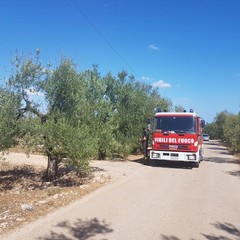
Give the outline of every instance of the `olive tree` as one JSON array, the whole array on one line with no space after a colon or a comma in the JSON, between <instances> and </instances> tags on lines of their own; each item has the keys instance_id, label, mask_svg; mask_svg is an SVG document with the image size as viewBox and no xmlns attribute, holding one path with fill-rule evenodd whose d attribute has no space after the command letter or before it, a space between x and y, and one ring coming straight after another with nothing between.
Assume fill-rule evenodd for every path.
<instances>
[{"instance_id":1,"label":"olive tree","mask_svg":"<svg viewBox=\"0 0 240 240\"><path fill-rule=\"evenodd\" d=\"M184 112L185 109L183 109L185 108L180 105L176 105L175 108L175 112Z\"/></svg>"},{"instance_id":2,"label":"olive tree","mask_svg":"<svg viewBox=\"0 0 240 240\"><path fill-rule=\"evenodd\" d=\"M240 115L230 114L226 117L226 120L224 124L223 131L227 145L229 146L229 150L234 153L236 153L240 152Z\"/></svg>"},{"instance_id":3,"label":"olive tree","mask_svg":"<svg viewBox=\"0 0 240 240\"><path fill-rule=\"evenodd\" d=\"M1 120L1 129L9 131L11 123L19 127L19 132L8 132L11 136L9 141L18 139L17 133L19 133L23 144L29 148L36 148L40 146L43 152L48 158L48 164L44 180L51 181L57 177L59 163L64 159L72 162L77 166L80 171L86 170L88 166L87 158L90 154L91 144L94 142L90 140L87 124L86 126L88 103L86 99L84 85L73 64L70 60L64 59L61 61L60 66L53 70L43 67L39 57L39 52L34 56L26 56L17 54L13 61L13 71L9 78L6 87L1 92L1 107L5 111L1 111L1 114L7 112L10 116L8 121ZM45 101L45 112L41 111L40 105L30 97L32 93L40 93L44 95ZM4 142L4 147L9 147L11 143ZM10 121L12 116L13 123ZM6 100L8 104L5 104Z\"/></svg>"},{"instance_id":4,"label":"olive tree","mask_svg":"<svg viewBox=\"0 0 240 240\"><path fill-rule=\"evenodd\" d=\"M83 77L78 73L74 64L70 59L63 58L59 66L49 74L47 78L42 83L42 90L45 94L48 108L47 120L44 126L43 141L44 151L48 158L48 167L46 175L46 179L53 175L55 178L59 163L64 159L74 164L80 172L86 171L88 169L89 163L88 159L96 154L94 150L95 142L94 136L91 133L91 104L88 100L87 95L87 85Z\"/></svg>"},{"instance_id":5,"label":"olive tree","mask_svg":"<svg viewBox=\"0 0 240 240\"><path fill-rule=\"evenodd\" d=\"M139 148L139 139L141 136L142 130L147 124L146 122L148 118L152 118L154 114L154 108L160 108L169 109L171 106L171 101L167 99L161 97L157 89L153 89L150 85L137 81L133 76L129 76L126 71L121 71L116 78L109 74L106 77L106 94L112 103L112 107L115 114L115 124L114 135L119 147L117 149L122 155L126 155L134 151Z\"/></svg>"},{"instance_id":6,"label":"olive tree","mask_svg":"<svg viewBox=\"0 0 240 240\"><path fill-rule=\"evenodd\" d=\"M18 110L20 107L20 99L15 95L11 93L8 89L0 88L0 131L1 135L0 140L0 152L4 153L7 149L14 145L16 141L16 137L19 133L17 124L16 123L16 117L18 114Z\"/></svg>"},{"instance_id":7,"label":"olive tree","mask_svg":"<svg viewBox=\"0 0 240 240\"><path fill-rule=\"evenodd\" d=\"M106 157L110 157L114 155L114 151L117 146L114 136L113 132L116 127L116 117L115 119L116 114L113 109L113 105L110 99L106 93L107 86L105 78L101 77L97 69L97 66L93 66L93 69L83 72L81 75L84 80L87 87L86 91L86 95L88 100L89 108L88 117L91 119L88 123L91 132L91 136L93 136L95 144L94 144L93 148L96 153L95 157L102 160L106 158Z\"/></svg>"},{"instance_id":8,"label":"olive tree","mask_svg":"<svg viewBox=\"0 0 240 240\"><path fill-rule=\"evenodd\" d=\"M19 139L25 135L29 134L31 131L30 125L24 127L20 127L25 125L23 119L27 119L33 115L38 116L41 120L45 117L39 110L39 104L31 99L30 95L38 91L38 84L46 73L39 60L39 56L38 52L34 57L31 56L27 57L22 54L17 53L12 60L12 72L5 84L0 91L0 109L1 135L1 151L7 149L16 144Z\"/></svg>"},{"instance_id":9,"label":"olive tree","mask_svg":"<svg viewBox=\"0 0 240 240\"><path fill-rule=\"evenodd\" d=\"M94 158L103 159L116 155L125 156L135 150L138 146L142 128L146 123L147 118L152 117L156 108L170 109L172 105L170 99L162 98L157 89L135 80L134 76L129 76L126 71L122 71L115 77L109 74L102 78L95 65L89 70L79 73L76 66L71 59L63 58L57 67L44 66L40 60L39 51L33 56L26 56L18 53L13 60L13 70L4 88L0 88L0 131L7 134L0 141L1 150L7 149L17 141L21 140L26 149L40 149L48 157L48 165L44 177L45 181L51 181L57 177L59 164L64 160L73 164L81 172L88 171L89 159ZM44 101L40 105L31 95L40 94Z\"/></svg>"},{"instance_id":10,"label":"olive tree","mask_svg":"<svg viewBox=\"0 0 240 240\"><path fill-rule=\"evenodd\" d=\"M216 125L215 132L216 130L215 135L216 139L218 139L222 141L225 141L226 139L224 135L224 128L226 121L226 120L229 115L229 111L228 113L225 109L225 111L223 111L217 114L214 120L214 122Z\"/></svg>"}]
</instances>

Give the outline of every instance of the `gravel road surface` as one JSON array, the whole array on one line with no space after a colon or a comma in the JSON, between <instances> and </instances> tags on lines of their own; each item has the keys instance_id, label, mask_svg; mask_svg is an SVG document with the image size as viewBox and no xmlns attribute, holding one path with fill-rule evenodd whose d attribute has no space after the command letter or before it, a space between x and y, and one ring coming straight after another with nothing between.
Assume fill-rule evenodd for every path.
<instances>
[{"instance_id":1,"label":"gravel road surface","mask_svg":"<svg viewBox=\"0 0 240 240\"><path fill-rule=\"evenodd\" d=\"M204 142L205 152L205 160L201 163L199 168L190 168L177 164L170 164L147 166L137 162L95 162L91 163L102 170L99 174L111 175L113 182L77 201L8 235L1 236L1 239L10 240L29 240L33 239L44 240L56 239L61 240L73 240L77 239L84 240L153 240L157 239L170 240L199 240L203 239L216 240L240 240L240 161L235 159L217 141Z\"/></svg>"}]
</instances>

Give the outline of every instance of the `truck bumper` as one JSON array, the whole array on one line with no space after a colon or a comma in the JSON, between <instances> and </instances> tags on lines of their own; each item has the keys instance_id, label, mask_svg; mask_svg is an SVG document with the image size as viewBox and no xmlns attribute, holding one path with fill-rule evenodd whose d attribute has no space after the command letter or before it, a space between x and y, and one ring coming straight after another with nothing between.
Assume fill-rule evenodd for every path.
<instances>
[{"instance_id":1,"label":"truck bumper","mask_svg":"<svg viewBox=\"0 0 240 240\"><path fill-rule=\"evenodd\" d=\"M176 152L151 150L150 153L150 159L154 160L177 161L192 162L196 162L195 163L200 161L199 154L199 152Z\"/></svg>"}]
</instances>

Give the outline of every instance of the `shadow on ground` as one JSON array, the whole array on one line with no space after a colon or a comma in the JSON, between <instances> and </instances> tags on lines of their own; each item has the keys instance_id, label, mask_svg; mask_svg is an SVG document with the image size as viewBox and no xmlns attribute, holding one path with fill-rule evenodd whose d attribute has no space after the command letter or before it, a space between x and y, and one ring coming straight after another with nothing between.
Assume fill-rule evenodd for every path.
<instances>
[{"instance_id":1,"label":"shadow on ground","mask_svg":"<svg viewBox=\"0 0 240 240\"><path fill-rule=\"evenodd\" d=\"M0 170L0 190L10 190L14 188L15 188L16 184L18 184L27 179L31 179L31 186L28 185L28 187L32 187L34 188L39 184L37 184L43 175L43 172L37 171L33 168L33 167L25 165L27 166L14 167L13 169Z\"/></svg>"},{"instance_id":2,"label":"shadow on ground","mask_svg":"<svg viewBox=\"0 0 240 240\"><path fill-rule=\"evenodd\" d=\"M14 189L17 185L21 185L21 189L42 189L49 185L63 187L79 186L86 183L92 178L92 174L86 175L79 175L79 173L75 171L71 168L63 166L59 168L59 173L57 178L52 182L43 182L43 178L45 170L41 168L37 169L32 166L28 165L22 165L6 168L0 169L0 191L5 191ZM104 172L105 170L101 168L95 167L91 167L90 171L93 175L96 172Z\"/></svg>"},{"instance_id":3,"label":"shadow on ground","mask_svg":"<svg viewBox=\"0 0 240 240\"><path fill-rule=\"evenodd\" d=\"M234 224L226 223L222 223L218 222L210 225L214 226L217 229L221 231L221 234L202 234L203 237L200 239L215 240L240 240L240 229L233 225ZM168 236L169 235L161 235L160 239L163 240L182 240L182 239L172 235ZM188 239L191 240L196 240L198 239L192 238Z\"/></svg>"},{"instance_id":4,"label":"shadow on ground","mask_svg":"<svg viewBox=\"0 0 240 240\"><path fill-rule=\"evenodd\" d=\"M161 238L159 239L164 240L182 240L180 238L173 236L161 235Z\"/></svg>"},{"instance_id":5,"label":"shadow on ground","mask_svg":"<svg viewBox=\"0 0 240 240\"><path fill-rule=\"evenodd\" d=\"M149 164L149 166L156 167L168 168L185 169L192 169L194 166L194 164L192 163L177 161L163 161L155 160L151 160Z\"/></svg>"},{"instance_id":6,"label":"shadow on ground","mask_svg":"<svg viewBox=\"0 0 240 240\"><path fill-rule=\"evenodd\" d=\"M100 234L102 235L106 235L112 232L113 232L113 230L104 220L100 221L96 218L89 220L84 220L78 219L75 223L71 224L70 222L66 221L58 223L55 227L60 228L59 232L57 232L51 231L48 235L38 238L40 240L51 240L55 239L68 240L76 239L83 240L91 239L95 236L96 236ZM63 231L68 233L64 234Z\"/></svg>"},{"instance_id":7,"label":"shadow on ground","mask_svg":"<svg viewBox=\"0 0 240 240\"><path fill-rule=\"evenodd\" d=\"M224 147L220 147L220 146L215 144L216 147L210 147L207 149L213 150L220 151L220 150L226 153L229 153L227 152L228 150ZM210 145L209 143L208 145Z\"/></svg>"},{"instance_id":8,"label":"shadow on ground","mask_svg":"<svg viewBox=\"0 0 240 240\"><path fill-rule=\"evenodd\" d=\"M234 240L232 239L240 240L240 229L233 225L234 224L226 223L222 223L219 222L212 224L216 229L221 230L221 235L217 235L211 234L212 235L202 234L206 239L211 240ZM230 236L228 237L223 235L227 234L226 233Z\"/></svg>"},{"instance_id":9,"label":"shadow on ground","mask_svg":"<svg viewBox=\"0 0 240 240\"><path fill-rule=\"evenodd\" d=\"M171 168L188 169L192 169L193 167L193 163L184 162L176 161L169 161L151 160L147 160L143 158L141 158L133 161L131 162L135 162L140 164L145 165L149 167L156 167Z\"/></svg>"},{"instance_id":10,"label":"shadow on ground","mask_svg":"<svg viewBox=\"0 0 240 240\"><path fill-rule=\"evenodd\" d=\"M204 161L209 162L217 163L221 163L236 164L240 164L240 160L230 157L211 157L207 158L204 158Z\"/></svg>"},{"instance_id":11,"label":"shadow on ground","mask_svg":"<svg viewBox=\"0 0 240 240\"><path fill-rule=\"evenodd\" d=\"M237 171L229 171L225 172L232 176L239 177L240 179L240 170L235 170Z\"/></svg>"}]
</instances>

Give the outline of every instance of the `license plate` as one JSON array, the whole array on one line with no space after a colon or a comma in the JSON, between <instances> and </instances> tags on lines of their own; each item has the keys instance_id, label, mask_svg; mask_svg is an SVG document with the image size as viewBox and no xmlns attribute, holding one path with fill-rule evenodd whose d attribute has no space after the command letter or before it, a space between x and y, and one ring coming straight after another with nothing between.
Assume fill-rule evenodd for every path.
<instances>
[{"instance_id":1,"label":"license plate","mask_svg":"<svg viewBox=\"0 0 240 240\"><path fill-rule=\"evenodd\" d=\"M173 149L174 150L178 149L178 145L169 145L169 149Z\"/></svg>"}]
</instances>

